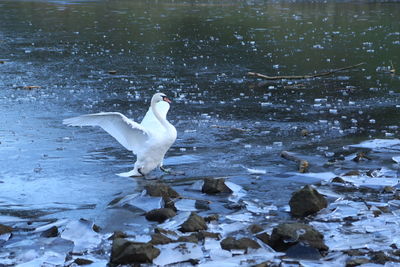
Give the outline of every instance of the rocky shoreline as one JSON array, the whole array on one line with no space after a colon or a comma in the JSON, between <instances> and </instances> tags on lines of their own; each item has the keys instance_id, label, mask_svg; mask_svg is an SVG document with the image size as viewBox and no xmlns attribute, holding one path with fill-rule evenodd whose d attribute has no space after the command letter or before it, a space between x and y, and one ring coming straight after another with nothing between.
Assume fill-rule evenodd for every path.
<instances>
[{"instance_id":1,"label":"rocky shoreline","mask_svg":"<svg viewBox=\"0 0 400 267\"><path fill-rule=\"evenodd\" d=\"M147 181L143 193L123 198L117 198L108 205L111 207L132 206L144 206L146 211L143 215L149 222L147 234L140 234L142 229L138 229L138 234L121 232L105 233L92 222L84 219L77 221L62 220L36 227L22 228L22 222L11 226L0 225L0 245L6 249L1 255L1 266L13 266L18 263L22 266L39 263L49 266L106 266L142 266L163 265L184 266L190 265L207 266L216 266L222 264L226 266L303 266L309 264L327 263L336 266L357 266L369 263L393 266L400 263L398 219L400 204L400 196L394 187L389 193L387 187L381 191L367 190L367 194L384 194L390 200L386 203L371 202L363 200L357 201L336 195L335 190L352 192L353 197L360 190L365 190L348 182L342 177L334 177L329 181L312 186L307 184L293 193L288 204L290 220L269 224L267 219L257 220L265 223L254 224L255 218L260 217L268 218L275 210L251 205L242 199L246 194L245 190L240 186L221 178L207 178L195 182L189 187L191 191L197 191L201 199L183 196L166 183ZM25 245L22 233L30 233L30 239L38 238L36 242L43 245L42 251L31 251L22 257L13 252L13 247ZM233 211L225 215L212 213L213 201L207 200L208 196L217 196L230 202L224 205ZM393 238L392 242L384 239Z\"/></svg>"}]
</instances>

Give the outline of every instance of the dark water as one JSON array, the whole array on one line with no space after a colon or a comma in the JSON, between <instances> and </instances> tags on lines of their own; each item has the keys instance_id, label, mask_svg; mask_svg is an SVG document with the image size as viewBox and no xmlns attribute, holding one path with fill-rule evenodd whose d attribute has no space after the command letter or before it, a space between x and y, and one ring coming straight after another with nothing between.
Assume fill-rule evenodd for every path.
<instances>
[{"instance_id":1,"label":"dark water","mask_svg":"<svg viewBox=\"0 0 400 267\"><path fill-rule=\"evenodd\" d=\"M400 70L400 4L393 2L347 2L311 3L307 2L213 1L190 2L178 1L0 1L0 57L5 63L0 65L0 212L4 221L58 218L85 218L94 220L107 230L122 229L128 220L140 220L137 213L119 209L107 209L107 204L116 197L140 191L144 182L119 177L114 174L132 169L134 157L107 134L98 129L65 127L60 121L65 118L81 114L105 111L118 111L140 122L155 91L162 91L174 99L168 118L178 129L178 139L167 155L166 165L187 174L179 177L163 176L164 180L179 185L207 176L224 176L248 189L248 197L279 206L286 205L291 193L302 183L313 180L291 178L285 173L296 171L295 164L279 158L281 150L295 151L309 160L312 172L341 171L354 166L323 167L332 155L351 154L342 147L369 139L398 137L400 76L381 71L391 66ZM300 75L326 71L356 64L366 62L362 67L311 80L262 81L246 76L246 72L253 71L271 75ZM266 174L252 176L246 168L263 170ZM383 161L372 164L392 166L385 156ZM309 136L301 136L302 129L308 129ZM29 90L24 86L41 86Z\"/></svg>"}]
</instances>

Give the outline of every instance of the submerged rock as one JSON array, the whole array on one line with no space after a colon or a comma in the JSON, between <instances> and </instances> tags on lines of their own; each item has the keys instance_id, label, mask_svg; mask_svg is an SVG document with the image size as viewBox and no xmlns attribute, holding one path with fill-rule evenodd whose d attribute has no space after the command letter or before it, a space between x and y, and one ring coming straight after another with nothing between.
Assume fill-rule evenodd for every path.
<instances>
[{"instance_id":1,"label":"submerged rock","mask_svg":"<svg viewBox=\"0 0 400 267\"><path fill-rule=\"evenodd\" d=\"M249 238L246 238L236 239L232 237L228 237L228 238L223 239L220 244L222 249L227 250L245 250L245 252L247 252L249 248L256 249L260 248L261 246L255 241Z\"/></svg>"},{"instance_id":2,"label":"submerged rock","mask_svg":"<svg viewBox=\"0 0 400 267\"><path fill-rule=\"evenodd\" d=\"M264 233L257 234L256 237L264 243L266 244L270 244L270 235L268 233L264 232Z\"/></svg>"},{"instance_id":3,"label":"submerged rock","mask_svg":"<svg viewBox=\"0 0 400 267\"><path fill-rule=\"evenodd\" d=\"M293 194L289 202L290 207L292 215L299 217L303 217L317 212L322 209L327 207L327 201L324 196L311 186L307 185L300 190L294 193Z\"/></svg>"},{"instance_id":4,"label":"submerged rock","mask_svg":"<svg viewBox=\"0 0 400 267\"><path fill-rule=\"evenodd\" d=\"M160 250L149 243L132 242L122 238L118 238L113 241L110 262L114 264L123 264L146 263L152 263L153 259L157 257L160 253Z\"/></svg>"},{"instance_id":5,"label":"submerged rock","mask_svg":"<svg viewBox=\"0 0 400 267\"><path fill-rule=\"evenodd\" d=\"M107 239L109 240L113 240L119 238L126 238L127 236L128 235L121 231L116 231Z\"/></svg>"},{"instance_id":6,"label":"submerged rock","mask_svg":"<svg viewBox=\"0 0 400 267\"><path fill-rule=\"evenodd\" d=\"M188 219L182 224L179 230L182 232L196 232L202 230L207 230L208 228L204 218L198 215L194 212L192 212Z\"/></svg>"},{"instance_id":7,"label":"submerged rock","mask_svg":"<svg viewBox=\"0 0 400 267\"><path fill-rule=\"evenodd\" d=\"M270 239L269 244L271 247L277 251L286 251L290 247L300 243L304 244L317 249L320 251L327 251L328 248L323 241L323 235L311 226L305 224L299 223L282 223L273 229Z\"/></svg>"},{"instance_id":8,"label":"submerged rock","mask_svg":"<svg viewBox=\"0 0 400 267\"><path fill-rule=\"evenodd\" d=\"M147 192L150 196L157 197L162 197L167 199L170 198L177 198L180 196L179 195L174 189L167 185L163 183L153 183L155 184L150 184L145 186L145 188Z\"/></svg>"},{"instance_id":9,"label":"submerged rock","mask_svg":"<svg viewBox=\"0 0 400 267\"><path fill-rule=\"evenodd\" d=\"M157 221L157 222L161 223L170 218L174 217L176 215L175 211L169 208L161 208L159 209L155 209L148 212L147 212L145 216L147 220L152 221Z\"/></svg>"},{"instance_id":10,"label":"submerged rock","mask_svg":"<svg viewBox=\"0 0 400 267\"><path fill-rule=\"evenodd\" d=\"M290 258L300 259L315 260L319 260L321 257L319 250L315 248L301 243L297 243L296 245L290 247L286 252L286 256Z\"/></svg>"},{"instance_id":11,"label":"submerged rock","mask_svg":"<svg viewBox=\"0 0 400 267\"><path fill-rule=\"evenodd\" d=\"M54 226L48 229L43 232L42 231L41 237L45 237L48 238L53 237L57 237L59 233L57 226Z\"/></svg>"},{"instance_id":12,"label":"submerged rock","mask_svg":"<svg viewBox=\"0 0 400 267\"><path fill-rule=\"evenodd\" d=\"M206 178L205 180L204 178L204 183L202 188L202 192L205 193L209 194L226 193L232 193L232 190L228 187L226 186L224 178L215 179L211 178Z\"/></svg>"}]
</instances>

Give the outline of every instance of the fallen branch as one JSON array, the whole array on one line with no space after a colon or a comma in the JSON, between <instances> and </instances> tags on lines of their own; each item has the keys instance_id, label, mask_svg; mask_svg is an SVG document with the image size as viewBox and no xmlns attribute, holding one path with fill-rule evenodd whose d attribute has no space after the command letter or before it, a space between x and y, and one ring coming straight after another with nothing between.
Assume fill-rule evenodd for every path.
<instances>
[{"instance_id":1,"label":"fallen branch","mask_svg":"<svg viewBox=\"0 0 400 267\"><path fill-rule=\"evenodd\" d=\"M331 75L337 72L338 72L359 67L360 66L365 64L367 63L363 62L357 64L337 69L332 70L327 72L323 72L317 73L310 75L304 75L284 76L269 76L262 74L254 72L248 72L247 75L259 78L261 78L269 80L273 80L290 79L307 79L325 76Z\"/></svg>"},{"instance_id":2,"label":"fallen branch","mask_svg":"<svg viewBox=\"0 0 400 267\"><path fill-rule=\"evenodd\" d=\"M308 171L309 164L308 161L301 159L293 155L286 151L282 151L280 156L288 160L293 161L297 163L298 163L298 168L300 173L304 173Z\"/></svg>"},{"instance_id":3,"label":"fallen branch","mask_svg":"<svg viewBox=\"0 0 400 267\"><path fill-rule=\"evenodd\" d=\"M212 128L216 128L229 129L243 132L247 132L251 130L248 129L240 128L229 126L213 125L211 125Z\"/></svg>"}]
</instances>

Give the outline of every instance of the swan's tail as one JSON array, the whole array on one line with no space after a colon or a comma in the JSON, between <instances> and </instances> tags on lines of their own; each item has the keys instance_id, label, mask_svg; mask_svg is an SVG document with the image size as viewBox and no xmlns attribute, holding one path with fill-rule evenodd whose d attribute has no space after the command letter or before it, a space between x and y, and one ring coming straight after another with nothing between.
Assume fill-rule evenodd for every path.
<instances>
[{"instance_id":1,"label":"swan's tail","mask_svg":"<svg viewBox=\"0 0 400 267\"><path fill-rule=\"evenodd\" d=\"M138 172L136 168L132 170L131 171L117 174L118 176L123 177L142 177L143 175Z\"/></svg>"}]
</instances>

